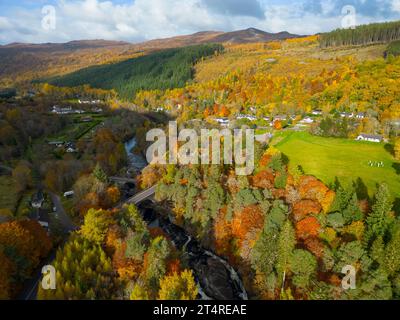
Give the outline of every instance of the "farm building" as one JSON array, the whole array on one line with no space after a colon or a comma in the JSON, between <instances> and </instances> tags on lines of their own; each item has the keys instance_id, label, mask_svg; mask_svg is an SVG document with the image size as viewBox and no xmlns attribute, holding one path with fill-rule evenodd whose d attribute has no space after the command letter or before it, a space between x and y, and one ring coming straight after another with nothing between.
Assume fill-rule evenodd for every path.
<instances>
[{"instance_id":1,"label":"farm building","mask_svg":"<svg viewBox=\"0 0 400 320\"><path fill-rule=\"evenodd\" d=\"M358 136L356 140L359 141L364 141L380 143L383 142L383 137L379 135L374 135L362 134Z\"/></svg>"}]
</instances>

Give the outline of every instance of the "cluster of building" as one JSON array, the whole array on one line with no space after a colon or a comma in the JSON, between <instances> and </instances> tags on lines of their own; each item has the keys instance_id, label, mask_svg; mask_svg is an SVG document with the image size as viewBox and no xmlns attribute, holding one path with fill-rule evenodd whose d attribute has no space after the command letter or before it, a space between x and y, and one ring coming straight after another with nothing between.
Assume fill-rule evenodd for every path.
<instances>
[{"instance_id":1,"label":"cluster of building","mask_svg":"<svg viewBox=\"0 0 400 320\"><path fill-rule=\"evenodd\" d=\"M367 115L363 112L356 113L342 112L338 114L343 118L356 119L360 119L360 120L365 118L366 116Z\"/></svg>"},{"instance_id":2,"label":"cluster of building","mask_svg":"<svg viewBox=\"0 0 400 320\"><path fill-rule=\"evenodd\" d=\"M49 145L54 146L57 148L64 148L66 153L77 153L78 151L78 150L74 142L55 141L54 141L52 141L48 143Z\"/></svg>"},{"instance_id":3,"label":"cluster of building","mask_svg":"<svg viewBox=\"0 0 400 320\"><path fill-rule=\"evenodd\" d=\"M250 121L257 121L258 119L258 118L252 115L240 114L236 117L239 120L246 119Z\"/></svg>"},{"instance_id":4,"label":"cluster of building","mask_svg":"<svg viewBox=\"0 0 400 320\"><path fill-rule=\"evenodd\" d=\"M80 104L100 104L103 102L100 100L83 100L79 99L78 102Z\"/></svg>"},{"instance_id":5,"label":"cluster of building","mask_svg":"<svg viewBox=\"0 0 400 320\"><path fill-rule=\"evenodd\" d=\"M365 141L369 142L382 143L384 140L383 136L379 135L364 134L360 134L356 139L358 141Z\"/></svg>"},{"instance_id":6,"label":"cluster of building","mask_svg":"<svg viewBox=\"0 0 400 320\"><path fill-rule=\"evenodd\" d=\"M76 114L83 114L85 111L77 109L74 109L70 106L63 107L55 105L52 109L51 112L55 114L61 115Z\"/></svg>"},{"instance_id":7,"label":"cluster of building","mask_svg":"<svg viewBox=\"0 0 400 320\"><path fill-rule=\"evenodd\" d=\"M268 117L258 118L256 116L248 114L238 114L235 120L248 120L252 122L259 121L257 120L262 120L266 122L271 126L273 126L277 120L282 122L290 120L295 120L297 116L276 115L272 117ZM213 119L222 126L226 126L226 127L230 125L231 121L229 118L225 117L221 117ZM310 117L306 117L304 118L298 122L302 125L312 124L315 121Z\"/></svg>"},{"instance_id":8,"label":"cluster of building","mask_svg":"<svg viewBox=\"0 0 400 320\"><path fill-rule=\"evenodd\" d=\"M311 112L312 116L307 116L298 121L294 127L294 128L299 130L312 124L316 121L315 118L321 116L323 113L323 111L318 109ZM365 134L361 134L355 139L358 141L365 141L369 142L380 143L384 142L384 137L380 135ZM267 117L261 118L272 126L274 125L276 121L282 121L295 120L296 116L277 115L272 117ZM366 113L362 112L354 113L342 112L338 115L343 118L356 119L361 120L367 117ZM259 120L256 116L252 115L244 114L240 114L236 116L236 120L246 119L252 122ZM229 118L223 117L221 118L216 118L215 121L219 124L224 127L228 127L232 121Z\"/></svg>"},{"instance_id":9,"label":"cluster of building","mask_svg":"<svg viewBox=\"0 0 400 320\"><path fill-rule=\"evenodd\" d=\"M32 195L30 203L32 210L30 214L29 215L29 219L37 221L47 232L49 232L50 216L49 210L44 208L45 199L44 194L42 190L38 190L37 192ZM53 208L53 212L56 212L55 208Z\"/></svg>"},{"instance_id":10,"label":"cluster of building","mask_svg":"<svg viewBox=\"0 0 400 320\"><path fill-rule=\"evenodd\" d=\"M61 115L76 114L81 114L85 113L85 111L80 109L75 109L71 106L65 106L63 107L55 105L54 107L53 105L51 112L55 114ZM91 112L96 113L102 113L103 111L104 110L100 107L93 107L91 110Z\"/></svg>"}]
</instances>

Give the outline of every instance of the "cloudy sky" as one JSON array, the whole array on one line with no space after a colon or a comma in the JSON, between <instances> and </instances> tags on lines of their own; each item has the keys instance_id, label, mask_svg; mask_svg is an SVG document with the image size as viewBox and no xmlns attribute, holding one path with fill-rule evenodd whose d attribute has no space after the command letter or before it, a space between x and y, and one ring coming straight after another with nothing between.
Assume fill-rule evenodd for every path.
<instances>
[{"instance_id":1,"label":"cloudy sky","mask_svg":"<svg viewBox=\"0 0 400 320\"><path fill-rule=\"evenodd\" d=\"M19 42L41 43L46 42L63 42L84 39L103 39L136 42L157 38L162 38L208 30L229 31L253 27L272 32L287 31L299 34L313 34L341 27L343 19L342 9L347 5L355 7L357 24L395 20L400 20L400 0L231 0L88 0L0 0L0 44Z\"/></svg>"}]
</instances>

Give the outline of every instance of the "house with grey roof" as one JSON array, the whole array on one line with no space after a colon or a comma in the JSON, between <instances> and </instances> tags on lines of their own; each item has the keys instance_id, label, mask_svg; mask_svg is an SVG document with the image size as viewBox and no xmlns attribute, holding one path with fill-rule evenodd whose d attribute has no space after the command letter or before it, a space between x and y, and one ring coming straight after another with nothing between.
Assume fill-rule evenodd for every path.
<instances>
[{"instance_id":1,"label":"house with grey roof","mask_svg":"<svg viewBox=\"0 0 400 320\"><path fill-rule=\"evenodd\" d=\"M31 202L31 204L32 208L37 209L38 209L42 208L43 204L45 199L44 200L44 195L42 191L40 189L39 191L32 195Z\"/></svg>"},{"instance_id":2,"label":"house with grey roof","mask_svg":"<svg viewBox=\"0 0 400 320\"><path fill-rule=\"evenodd\" d=\"M380 143L384 141L383 137L380 135L362 134L361 134L355 139L358 141L366 141L371 142Z\"/></svg>"}]
</instances>

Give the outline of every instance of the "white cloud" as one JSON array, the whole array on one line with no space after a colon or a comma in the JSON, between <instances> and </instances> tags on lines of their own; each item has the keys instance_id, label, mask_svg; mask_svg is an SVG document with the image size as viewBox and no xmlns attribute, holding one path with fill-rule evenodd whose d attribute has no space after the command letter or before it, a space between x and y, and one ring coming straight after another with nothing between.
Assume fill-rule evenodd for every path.
<instances>
[{"instance_id":1,"label":"white cloud","mask_svg":"<svg viewBox=\"0 0 400 320\"><path fill-rule=\"evenodd\" d=\"M12 29L12 25L6 17L1 17L0 15L0 30L8 30Z\"/></svg>"},{"instance_id":2,"label":"white cloud","mask_svg":"<svg viewBox=\"0 0 400 320\"><path fill-rule=\"evenodd\" d=\"M392 0L392 10L396 12L400 12L400 0Z\"/></svg>"},{"instance_id":3,"label":"white cloud","mask_svg":"<svg viewBox=\"0 0 400 320\"><path fill-rule=\"evenodd\" d=\"M305 9L305 4L311 4L310 0L281 1L269 0L251 0L252 7L243 12L243 5L247 0L229 0L225 4L220 0L214 3L210 0L136 0L118 4L111 1L101 0L58 0L56 6L57 22L55 30L45 30L40 26L43 15L40 8L32 9L16 8L5 16L0 18L0 43L19 42L62 42L80 39L98 39L121 40L135 42L152 39L186 34L208 30L217 30L228 31L251 27L261 28L266 31L277 32L285 30L293 33L310 34L328 30L339 27L341 19L340 13L335 7L343 0L328 0L323 2L319 9L313 10ZM384 1L391 1L392 11L400 11L400 0L374 0L379 2ZM365 14L357 16L359 22L370 22L374 19ZM380 22L385 17L379 17ZM362 3L366 1L358 0Z\"/></svg>"}]
</instances>

